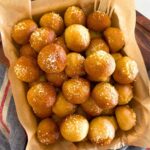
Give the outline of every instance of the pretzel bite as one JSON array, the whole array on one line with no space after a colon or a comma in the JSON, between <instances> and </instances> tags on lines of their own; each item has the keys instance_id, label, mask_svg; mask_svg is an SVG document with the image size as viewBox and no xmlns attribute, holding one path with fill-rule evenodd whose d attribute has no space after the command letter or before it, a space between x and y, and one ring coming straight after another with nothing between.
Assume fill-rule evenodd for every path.
<instances>
[{"instance_id":1,"label":"pretzel bite","mask_svg":"<svg viewBox=\"0 0 150 150\"><path fill-rule=\"evenodd\" d=\"M118 53L113 53L112 55L116 62L117 61L124 56L121 55L123 54Z\"/></svg>"},{"instance_id":2,"label":"pretzel bite","mask_svg":"<svg viewBox=\"0 0 150 150\"><path fill-rule=\"evenodd\" d=\"M58 126L59 128L62 121L63 118L59 117L53 113L51 117ZM59 132L60 134L60 131Z\"/></svg>"},{"instance_id":3,"label":"pretzel bite","mask_svg":"<svg viewBox=\"0 0 150 150\"><path fill-rule=\"evenodd\" d=\"M44 14L40 19L40 23L41 27L46 27L50 28L55 31L55 32L57 35L61 35L63 33L64 29L64 24L63 19L58 13L52 12L51 12Z\"/></svg>"},{"instance_id":4,"label":"pretzel bite","mask_svg":"<svg viewBox=\"0 0 150 150\"><path fill-rule=\"evenodd\" d=\"M45 75L41 75L36 81L32 82L29 83L29 87L31 87L37 84L42 82L46 82L46 78Z\"/></svg>"},{"instance_id":5,"label":"pretzel bite","mask_svg":"<svg viewBox=\"0 0 150 150\"><path fill-rule=\"evenodd\" d=\"M98 145L102 146L110 144L113 139L114 139L115 135L115 129L111 121L108 119L104 117L98 117L96 118L95 118L90 122L88 136L89 140L93 143L100 144Z\"/></svg>"},{"instance_id":6,"label":"pretzel bite","mask_svg":"<svg viewBox=\"0 0 150 150\"><path fill-rule=\"evenodd\" d=\"M59 72L61 73L53 73L47 74L49 73L46 74L47 80L55 86L58 87L62 86L63 82L67 80L67 75L63 72Z\"/></svg>"},{"instance_id":7,"label":"pretzel bite","mask_svg":"<svg viewBox=\"0 0 150 150\"><path fill-rule=\"evenodd\" d=\"M29 40L31 33L37 29L37 24L31 19L26 19L24 20L23 20L19 22L15 25L14 26L12 30L12 34L11 34L14 41L18 44L26 44L30 41Z\"/></svg>"},{"instance_id":8,"label":"pretzel bite","mask_svg":"<svg viewBox=\"0 0 150 150\"><path fill-rule=\"evenodd\" d=\"M66 54L65 50L61 46L57 44L52 43L46 46L39 52L38 59L38 63L41 69L47 73L59 73L63 71L66 65Z\"/></svg>"},{"instance_id":9,"label":"pretzel bite","mask_svg":"<svg viewBox=\"0 0 150 150\"><path fill-rule=\"evenodd\" d=\"M53 42L56 36L54 31L51 29L46 27L42 27L37 29L31 34L30 39L30 43L32 48L37 52L38 52L44 47L50 43Z\"/></svg>"},{"instance_id":10,"label":"pretzel bite","mask_svg":"<svg viewBox=\"0 0 150 150\"><path fill-rule=\"evenodd\" d=\"M133 128L136 124L136 115L133 109L128 106L129 105L123 105L125 106L120 106L116 108L115 112L117 121L119 126L122 130L127 131Z\"/></svg>"},{"instance_id":11,"label":"pretzel bite","mask_svg":"<svg viewBox=\"0 0 150 150\"><path fill-rule=\"evenodd\" d=\"M56 100L56 92L53 86L52 86L48 83L44 82L40 82L42 83L39 83L31 87L27 93L27 99L29 104L32 108L34 112L38 117L43 118L49 117L51 115L51 111L52 107L54 104Z\"/></svg>"},{"instance_id":12,"label":"pretzel bite","mask_svg":"<svg viewBox=\"0 0 150 150\"><path fill-rule=\"evenodd\" d=\"M74 104L80 104L84 102L88 99L90 92L90 83L86 80L82 78L71 78L73 79L69 79L69 80L64 82L62 88L63 94L66 99L70 102Z\"/></svg>"},{"instance_id":13,"label":"pretzel bite","mask_svg":"<svg viewBox=\"0 0 150 150\"><path fill-rule=\"evenodd\" d=\"M118 94L115 88L109 83L102 82L102 83L97 84L94 88L92 92L92 96L93 98L100 108L105 109L110 109L114 107L118 104Z\"/></svg>"},{"instance_id":14,"label":"pretzel bite","mask_svg":"<svg viewBox=\"0 0 150 150\"><path fill-rule=\"evenodd\" d=\"M35 50L29 45L31 44L27 44L23 45L20 49L20 56L30 56L36 58L37 58L37 54Z\"/></svg>"},{"instance_id":15,"label":"pretzel bite","mask_svg":"<svg viewBox=\"0 0 150 150\"><path fill-rule=\"evenodd\" d=\"M60 127L60 131L62 136L67 140L73 142L77 142L81 141L87 136L89 127L89 124L86 118L81 115L73 114L75 115L71 115L65 118Z\"/></svg>"},{"instance_id":16,"label":"pretzel bite","mask_svg":"<svg viewBox=\"0 0 150 150\"><path fill-rule=\"evenodd\" d=\"M111 21L108 15L107 16L104 12L96 11L94 12L92 12L92 13L88 15L87 20L87 27L92 30L97 32L102 31L109 27L110 27L111 23Z\"/></svg>"},{"instance_id":17,"label":"pretzel bite","mask_svg":"<svg viewBox=\"0 0 150 150\"><path fill-rule=\"evenodd\" d=\"M84 66L84 61L85 59L81 54L72 52L73 53L69 53L67 56L67 62L66 66L65 71L67 75L67 76L72 77L77 76L81 76L85 75Z\"/></svg>"},{"instance_id":18,"label":"pretzel bite","mask_svg":"<svg viewBox=\"0 0 150 150\"><path fill-rule=\"evenodd\" d=\"M93 53L97 51L101 50L105 51L109 53L109 48L103 39L99 38L96 38L92 39L88 48L86 51L86 56L88 56Z\"/></svg>"},{"instance_id":19,"label":"pretzel bite","mask_svg":"<svg viewBox=\"0 0 150 150\"><path fill-rule=\"evenodd\" d=\"M94 76L89 76L88 74L88 80L95 82L102 82L100 81L104 82L108 82L112 79L109 77L96 77L93 75Z\"/></svg>"},{"instance_id":20,"label":"pretzel bite","mask_svg":"<svg viewBox=\"0 0 150 150\"><path fill-rule=\"evenodd\" d=\"M70 8L69 6L65 12L64 17L65 24L67 27L73 24L78 24L85 25L86 17L83 11L83 10L78 7L74 6L71 6Z\"/></svg>"},{"instance_id":21,"label":"pretzel bite","mask_svg":"<svg viewBox=\"0 0 150 150\"><path fill-rule=\"evenodd\" d=\"M77 108L75 112L75 114L78 114L83 116L88 120L92 117L84 111L81 105L80 105L78 106L77 107Z\"/></svg>"},{"instance_id":22,"label":"pretzel bite","mask_svg":"<svg viewBox=\"0 0 150 150\"><path fill-rule=\"evenodd\" d=\"M119 105L123 105L129 103L133 97L133 92L132 88L133 88L130 84L122 85L120 84L116 84L115 87L119 95L118 104Z\"/></svg>"},{"instance_id":23,"label":"pretzel bite","mask_svg":"<svg viewBox=\"0 0 150 150\"><path fill-rule=\"evenodd\" d=\"M91 40L95 38L101 38L101 36L102 36L100 32L96 32L92 30L89 30Z\"/></svg>"},{"instance_id":24,"label":"pretzel bite","mask_svg":"<svg viewBox=\"0 0 150 150\"><path fill-rule=\"evenodd\" d=\"M54 42L55 43L63 47L67 55L69 52L69 50L66 45L65 41L64 36L59 36L59 38L58 36Z\"/></svg>"},{"instance_id":25,"label":"pretzel bite","mask_svg":"<svg viewBox=\"0 0 150 150\"><path fill-rule=\"evenodd\" d=\"M119 51L120 50L122 49L125 44L124 37L122 32L119 28L109 27L111 28L107 28L104 32L104 36L110 48L110 51L114 53Z\"/></svg>"},{"instance_id":26,"label":"pretzel bite","mask_svg":"<svg viewBox=\"0 0 150 150\"><path fill-rule=\"evenodd\" d=\"M99 78L99 81L104 81L104 79L106 79L112 75L114 71L116 66L114 58L108 53L104 51L100 50L101 51L97 51L92 54L86 58L85 63L84 61L85 70L89 76L98 80Z\"/></svg>"},{"instance_id":27,"label":"pretzel bite","mask_svg":"<svg viewBox=\"0 0 150 150\"><path fill-rule=\"evenodd\" d=\"M41 142L43 144L47 145L55 143L58 139L59 138L59 134L58 129L56 124L52 119L48 118L45 119L42 120L42 122L41 120L37 128L37 137L40 143Z\"/></svg>"},{"instance_id":28,"label":"pretzel bite","mask_svg":"<svg viewBox=\"0 0 150 150\"><path fill-rule=\"evenodd\" d=\"M76 107L77 106L71 103L66 100L62 93L58 93L60 94L57 96L56 102L53 107L52 109L53 113L57 115L59 117L64 117L71 114L75 112Z\"/></svg>"},{"instance_id":29,"label":"pretzel bite","mask_svg":"<svg viewBox=\"0 0 150 150\"><path fill-rule=\"evenodd\" d=\"M25 82L31 82L35 81L39 78L40 74L40 70L35 59L31 57L27 56L29 57L25 56L21 56L17 61L14 67L14 71L18 79Z\"/></svg>"},{"instance_id":30,"label":"pretzel bite","mask_svg":"<svg viewBox=\"0 0 150 150\"><path fill-rule=\"evenodd\" d=\"M115 71L113 75L114 80L119 83L122 84L127 84L131 83L135 80L138 73L138 67L136 62L130 58L126 56L121 58L116 62L116 67Z\"/></svg>"},{"instance_id":31,"label":"pretzel bite","mask_svg":"<svg viewBox=\"0 0 150 150\"><path fill-rule=\"evenodd\" d=\"M115 132L118 128L118 125L115 117L113 116L102 116L102 117L107 119L111 122L115 129Z\"/></svg>"},{"instance_id":32,"label":"pretzel bite","mask_svg":"<svg viewBox=\"0 0 150 150\"><path fill-rule=\"evenodd\" d=\"M73 51L77 52L81 52L85 51L88 46L89 46L90 42L90 36L89 32L87 28L81 25L77 24L74 24L66 28L65 33L65 41L68 48Z\"/></svg>"},{"instance_id":33,"label":"pretzel bite","mask_svg":"<svg viewBox=\"0 0 150 150\"><path fill-rule=\"evenodd\" d=\"M115 111L115 108L111 108L113 109L103 109L102 113L100 114L105 115L114 115Z\"/></svg>"},{"instance_id":34,"label":"pretzel bite","mask_svg":"<svg viewBox=\"0 0 150 150\"><path fill-rule=\"evenodd\" d=\"M85 102L81 104L81 106L85 112L91 116L97 116L101 114L102 110L95 102L92 97L89 97Z\"/></svg>"}]
</instances>

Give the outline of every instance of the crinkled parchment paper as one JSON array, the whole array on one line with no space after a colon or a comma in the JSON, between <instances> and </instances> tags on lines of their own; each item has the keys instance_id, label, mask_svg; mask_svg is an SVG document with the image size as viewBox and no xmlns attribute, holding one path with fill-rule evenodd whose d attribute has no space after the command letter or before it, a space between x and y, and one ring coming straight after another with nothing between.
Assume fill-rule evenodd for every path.
<instances>
[{"instance_id":1,"label":"crinkled parchment paper","mask_svg":"<svg viewBox=\"0 0 150 150\"><path fill-rule=\"evenodd\" d=\"M93 11L93 4L94 0L37 0L32 2L32 5L30 0L0 0L0 29L2 36L2 40L3 44L4 52L10 63L9 73L9 77L11 84L13 94L15 101L16 108L19 119L22 125L25 129L28 136L28 141L26 149L29 150L77 150L75 149L84 150L112 149L119 148L127 144L132 145L146 147L150 147L150 101L149 80L143 60L142 56L136 42L134 32L136 20L135 9L133 0L111 0L111 6L114 10L112 17L112 21L114 26L119 26L124 33L126 43L124 48L124 52L129 56L134 59L137 63L140 71L135 83L134 90L135 95L132 103L131 104L136 112L137 116L137 124L135 128L128 132L118 132L118 133L112 144L105 147L100 147L87 142L86 141L79 143L74 144L70 142L65 141L62 139L58 142L50 146L45 146L39 143L36 137L36 133L37 123L36 118L33 113L27 102L26 97L26 89L25 84L17 79L15 75L13 70L13 66L16 61L18 57L18 51L15 46L11 38L11 31L14 24L19 21L26 18L32 17L37 18L46 12L53 11L61 12L65 10L69 6L73 5L77 5L83 8L86 13Z\"/></svg>"}]
</instances>

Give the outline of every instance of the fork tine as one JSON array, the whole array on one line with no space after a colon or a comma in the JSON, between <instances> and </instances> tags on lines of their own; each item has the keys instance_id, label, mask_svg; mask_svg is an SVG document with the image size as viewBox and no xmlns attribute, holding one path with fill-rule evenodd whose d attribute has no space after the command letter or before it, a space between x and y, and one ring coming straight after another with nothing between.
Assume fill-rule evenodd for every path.
<instances>
[{"instance_id":1,"label":"fork tine","mask_svg":"<svg viewBox=\"0 0 150 150\"><path fill-rule=\"evenodd\" d=\"M109 13L109 14L110 19L114 10L114 8L112 6Z\"/></svg>"},{"instance_id":2,"label":"fork tine","mask_svg":"<svg viewBox=\"0 0 150 150\"><path fill-rule=\"evenodd\" d=\"M108 0L107 3L107 5L106 14L109 15L110 5L111 7L110 3L111 5L111 0Z\"/></svg>"},{"instance_id":3,"label":"fork tine","mask_svg":"<svg viewBox=\"0 0 150 150\"><path fill-rule=\"evenodd\" d=\"M108 6L107 5L109 0L104 0L104 7L105 5L104 9L105 8L104 12L106 13L106 11Z\"/></svg>"},{"instance_id":4,"label":"fork tine","mask_svg":"<svg viewBox=\"0 0 150 150\"><path fill-rule=\"evenodd\" d=\"M99 4L98 10L101 11L102 11L103 7L103 0L101 0Z\"/></svg>"},{"instance_id":5,"label":"fork tine","mask_svg":"<svg viewBox=\"0 0 150 150\"><path fill-rule=\"evenodd\" d=\"M109 14L108 13L109 17L111 17L114 10L114 6L115 0L111 0L111 4Z\"/></svg>"},{"instance_id":6,"label":"fork tine","mask_svg":"<svg viewBox=\"0 0 150 150\"><path fill-rule=\"evenodd\" d=\"M107 15L111 16L112 14L114 9L113 8L112 6L111 8L111 2L114 0L94 0L94 11L98 10L99 11L105 12ZM98 5L98 9L97 7Z\"/></svg>"},{"instance_id":7,"label":"fork tine","mask_svg":"<svg viewBox=\"0 0 150 150\"><path fill-rule=\"evenodd\" d=\"M97 0L94 0L94 11L98 10L97 9Z\"/></svg>"},{"instance_id":8,"label":"fork tine","mask_svg":"<svg viewBox=\"0 0 150 150\"><path fill-rule=\"evenodd\" d=\"M109 0L101 0L101 4L99 6L98 10L103 11L101 12L106 12L107 6L107 1Z\"/></svg>"}]
</instances>

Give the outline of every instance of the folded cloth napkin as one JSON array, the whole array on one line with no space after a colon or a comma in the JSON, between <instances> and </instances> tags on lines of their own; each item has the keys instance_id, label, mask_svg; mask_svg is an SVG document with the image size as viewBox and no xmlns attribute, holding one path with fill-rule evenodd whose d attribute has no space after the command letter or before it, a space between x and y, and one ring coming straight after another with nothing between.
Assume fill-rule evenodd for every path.
<instances>
[{"instance_id":1,"label":"folded cloth napkin","mask_svg":"<svg viewBox=\"0 0 150 150\"><path fill-rule=\"evenodd\" d=\"M5 65L0 64L0 150L24 150L26 146L27 138L26 134L17 117L14 101L11 90L10 83L7 77L7 69ZM133 147L132 146L130 147L127 146L120 149L121 150L145 150L145 148ZM32 149L34 150L34 148Z\"/></svg>"}]
</instances>

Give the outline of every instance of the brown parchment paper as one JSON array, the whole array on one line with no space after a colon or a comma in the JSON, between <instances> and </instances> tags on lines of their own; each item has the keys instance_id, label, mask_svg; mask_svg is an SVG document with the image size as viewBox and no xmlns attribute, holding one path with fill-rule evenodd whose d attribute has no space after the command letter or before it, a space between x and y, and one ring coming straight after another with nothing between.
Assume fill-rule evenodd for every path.
<instances>
[{"instance_id":1,"label":"brown parchment paper","mask_svg":"<svg viewBox=\"0 0 150 150\"><path fill-rule=\"evenodd\" d=\"M124 33L126 43L124 48L124 52L129 56L134 59L137 63L139 68L139 74L135 83L134 90L135 94L134 99L131 104L136 112L137 116L137 124L134 129L128 132L119 131L116 137L110 145L104 147L100 147L96 145L91 144L86 141L79 143L74 144L66 141L62 139L55 144L49 146L45 146L39 143L36 137L36 133L37 123L36 118L33 113L27 102L26 97L26 89L25 84L17 79L13 70L14 63L15 63L18 57L18 51L15 46L11 38L11 34L12 26L17 22L22 19L31 17L38 18L42 14L49 11L64 11L68 6L75 5L82 7L85 12L88 13L93 10L93 4L94 0L37 0L32 2L31 4L30 0L4 0L0 0L0 29L2 36L2 40L3 44L4 52L10 63L9 72L9 77L15 102L17 113L20 121L26 132L28 137L27 150L64 150L88 150L111 149L116 149L121 147L125 145L131 145L145 147L150 147L150 97L149 80L143 60L142 56L136 42L134 32L136 19L134 1L132 0L110 0L110 5L114 8L114 12L112 16L112 21L114 26L119 26Z\"/></svg>"}]
</instances>

